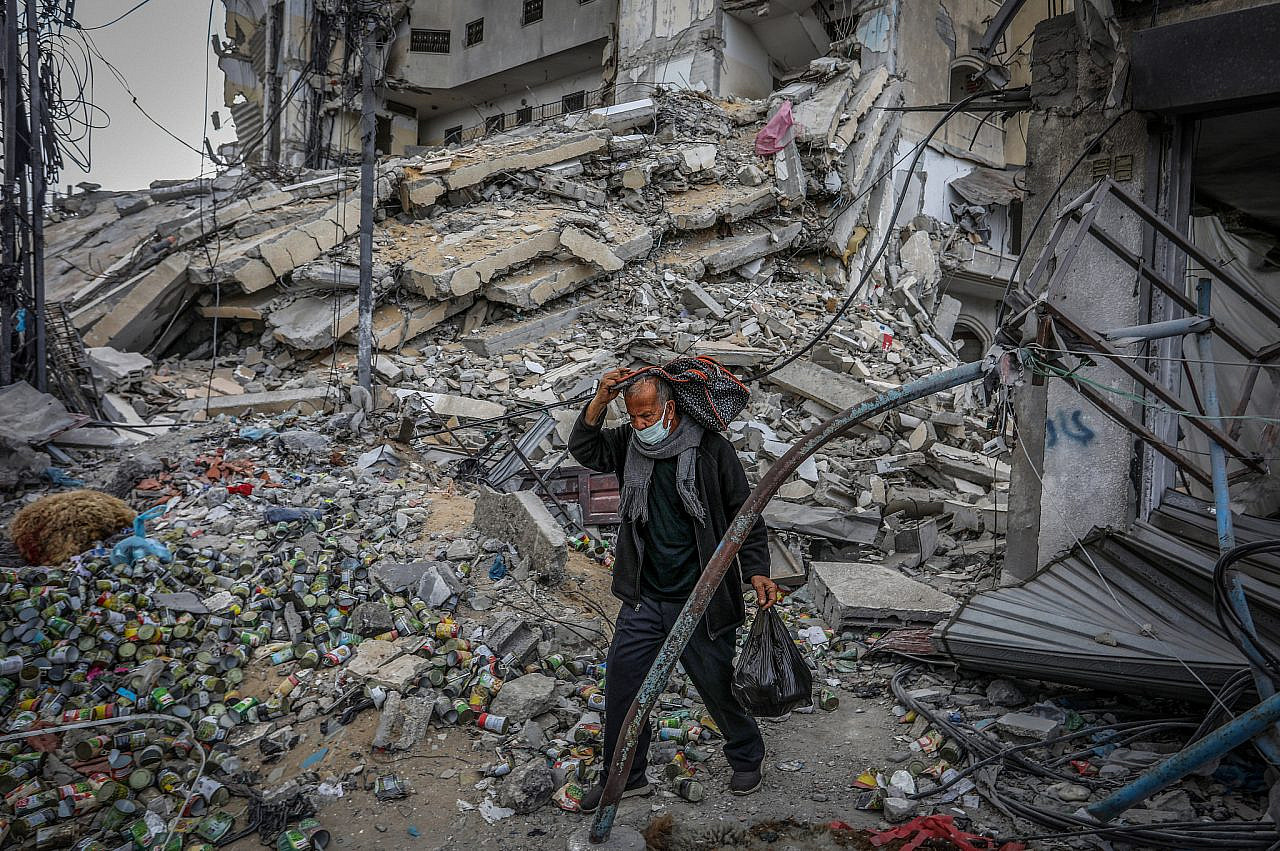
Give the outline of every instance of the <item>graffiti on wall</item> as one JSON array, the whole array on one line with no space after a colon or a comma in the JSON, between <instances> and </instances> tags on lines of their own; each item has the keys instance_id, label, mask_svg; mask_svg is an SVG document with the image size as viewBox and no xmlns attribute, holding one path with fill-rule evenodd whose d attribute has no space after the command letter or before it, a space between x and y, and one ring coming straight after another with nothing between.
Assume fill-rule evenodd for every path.
<instances>
[{"instance_id":1,"label":"graffiti on wall","mask_svg":"<svg viewBox=\"0 0 1280 851\"><path fill-rule=\"evenodd\" d=\"M1046 448L1052 448L1058 444L1060 439L1083 447L1088 447L1096 437L1096 433L1083 420L1083 413L1080 408L1069 410L1061 410L1046 419L1046 431L1045 444Z\"/></svg>"}]
</instances>

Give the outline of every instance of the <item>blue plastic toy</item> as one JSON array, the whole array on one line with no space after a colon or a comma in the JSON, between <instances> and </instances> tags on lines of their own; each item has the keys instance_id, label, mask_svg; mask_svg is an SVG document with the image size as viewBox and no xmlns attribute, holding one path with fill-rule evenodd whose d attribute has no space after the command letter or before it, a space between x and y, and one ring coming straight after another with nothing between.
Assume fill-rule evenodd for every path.
<instances>
[{"instance_id":1,"label":"blue plastic toy","mask_svg":"<svg viewBox=\"0 0 1280 851\"><path fill-rule=\"evenodd\" d=\"M163 515L168 509L168 504L163 504L136 515L134 522L134 534L121 541L112 548L111 563L115 565L125 564L132 565L136 562L151 555L165 563L170 563L173 557L168 548L163 544L146 536L145 522Z\"/></svg>"}]
</instances>

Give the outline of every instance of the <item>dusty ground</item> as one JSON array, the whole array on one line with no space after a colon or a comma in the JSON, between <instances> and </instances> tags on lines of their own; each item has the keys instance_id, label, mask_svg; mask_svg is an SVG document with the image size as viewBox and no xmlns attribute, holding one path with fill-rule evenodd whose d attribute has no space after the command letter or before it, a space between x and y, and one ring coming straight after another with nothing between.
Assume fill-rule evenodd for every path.
<instances>
[{"instance_id":1,"label":"dusty ground","mask_svg":"<svg viewBox=\"0 0 1280 851\"><path fill-rule=\"evenodd\" d=\"M318 818L333 837L332 849L387 851L408 847L424 849L497 848L517 843L529 848L563 848L570 833L588 822L587 816L564 812L550 804L527 816L516 815L489 826L474 808L486 797L475 785L483 780L479 768L493 756L480 748L478 733L468 728L435 729L412 751L394 756L373 753L370 748L378 713L367 709L345 728L331 719L318 718L294 726L302 741L277 762L258 766L267 789L300 774L304 760L319 776L342 775L363 764L363 783L320 811ZM842 691L838 710L794 715L780 723L762 722L767 748L765 788L755 795L740 799L727 794L728 767L714 742L715 756L704 765L705 800L695 805L678 798L664 783L652 797L624 801L618 821L643 831L654 819L667 813L683 824L718 824L744 826L787 816L805 822L841 819L856 827L873 827L879 815L854 810L852 780L862 768L886 765L898 730L888 697L861 699ZM570 552L567 581L556 593L563 606L577 608L587 615L600 612L611 622L619 606L609 593L610 572L584 555ZM473 505L465 495L435 492L426 526L429 532L455 531L469 524ZM414 793L399 802L378 802L371 789L374 778L390 771L411 782ZM242 690L265 697L281 676L268 666L254 666ZM248 851L262 847L255 834L225 847L232 851ZM472 577L482 591L488 580L479 570ZM257 756L256 746L242 747L243 757Z\"/></svg>"},{"instance_id":2,"label":"dusty ground","mask_svg":"<svg viewBox=\"0 0 1280 851\"><path fill-rule=\"evenodd\" d=\"M317 816L334 837L331 848L388 851L407 847L423 849L500 848L518 843L527 848L562 848L571 832L587 823L590 817L564 812L550 804L528 816L516 815L489 826L476 811L462 812L459 800L476 806L484 796L473 788L479 777L474 768L489 758L487 753L471 751L472 733L460 728L434 733L413 752L384 761L368 751L377 715L369 710L348 727L336 726L327 737L318 733L319 720L301 726L316 730L266 775L286 779L296 773L301 762L322 747L330 748L327 756L311 768L325 774L363 763L367 780L390 769L411 782L415 792L402 802L380 803L369 790L358 789L324 808ZM741 826L788 817L804 822L842 820L855 827L874 827L879 814L854 810L851 780L862 767L886 764L896 731L886 698L858 699L844 693L837 711L793 715L785 723L762 723L767 749L766 787L752 797L736 798L726 792L728 768L718 751L703 777L708 796L699 804L686 803L663 786L652 797L626 799L620 809L618 821L643 831L655 817L669 813L680 822ZM262 847L254 835L226 847L233 851L248 851ZM799 770L783 771L779 763L803 762Z\"/></svg>"}]
</instances>

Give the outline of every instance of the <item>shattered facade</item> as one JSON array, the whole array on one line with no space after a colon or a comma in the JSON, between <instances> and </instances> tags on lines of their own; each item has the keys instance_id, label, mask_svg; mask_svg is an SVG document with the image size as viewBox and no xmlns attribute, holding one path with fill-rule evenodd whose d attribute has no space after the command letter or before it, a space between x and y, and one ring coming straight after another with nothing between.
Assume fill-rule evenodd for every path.
<instances>
[{"instance_id":1,"label":"shattered facade","mask_svg":"<svg viewBox=\"0 0 1280 851\"><path fill-rule=\"evenodd\" d=\"M1276 454L1277 374L1272 359L1280 329L1274 255L1280 217L1269 187L1274 186L1275 83L1266 60L1248 53L1262 33L1275 33L1275 6L1207 3L1164 10L1154 17L1118 6L1116 17L1099 18L1097 8L1041 22L1034 38L1028 172L1026 221L1033 222L1047 203L1045 221L1028 246L1032 258L1049 242L1056 218L1072 219L1069 206L1103 178L1142 203L1205 255L1213 266L1235 274L1239 287L1213 283L1210 308L1216 324L1212 347L1225 430L1236 448L1227 451L1233 510L1267 517L1277 510L1280 488L1271 462ZM1128 419L1150 430L1148 440L1059 381L1030 389L1018 402L1024 449L1013 456L1012 523L1037 532L1010 541L1009 572L1026 577L1093 527L1124 527L1134 520L1146 520L1174 488L1208 499L1209 442L1194 425L1163 410L1204 411L1199 343L1175 339L1119 347L1155 383L1171 394L1168 401L1143 388L1113 360L1104 359L1088 373L1092 381L1136 395L1136 400L1111 398ZM1103 330L1195 314L1198 281L1207 276L1201 262L1162 237L1131 208L1109 200L1099 205L1093 228L1104 235L1082 241L1067 276L1053 278L1046 297L1088 326ZM1069 231L1049 248L1054 262L1063 262L1072 243ZM1241 38L1225 70L1217 46ZM1155 443L1182 453L1181 463L1160 452ZM1096 139L1075 170L1069 168L1083 148ZM1177 363L1181 357L1191 358L1192 373Z\"/></svg>"}]
</instances>

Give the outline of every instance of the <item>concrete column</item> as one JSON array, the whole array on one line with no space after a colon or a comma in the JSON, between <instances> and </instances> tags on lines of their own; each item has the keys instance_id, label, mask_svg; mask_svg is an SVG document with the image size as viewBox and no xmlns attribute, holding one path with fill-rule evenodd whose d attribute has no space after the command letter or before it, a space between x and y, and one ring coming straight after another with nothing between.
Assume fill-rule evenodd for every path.
<instances>
[{"instance_id":1,"label":"concrete column","mask_svg":"<svg viewBox=\"0 0 1280 851\"><path fill-rule=\"evenodd\" d=\"M1013 452L1005 581L1024 579L1095 526L1125 526L1133 519L1135 439L1060 380L1050 379L1044 388L1021 388L1015 409L1023 446ZM1028 229L1082 148L1112 119L1095 106L1079 109L1104 91L1111 72L1086 51L1080 50L1073 18L1066 16L1043 22L1037 29L1033 60L1033 93L1037 96L1029 138L1028 198L1023 221ZM1092 328L1103 329L1140 322L1141 305L1134 272L1091 239L1079 250L1069 272L1049 293L1049 299ZM1148 137L1144 117L1134 114L1124 117L1065 183L1031 242L1019 276L1025 280L1053 228L1057 212L1097 182L1092 168L1095 157L1132 157L1131 178L1119 184L1127 191L1146 201L1145 164ZM1121 243L1137 253L1143 250L1143 234L1138 218L1113 202L1106 204L1096 221ZM1135 384L1113 366L1088 369L1090 379L1132 394ZM1141 419L1139 408L1118 395L1108 394L1120 408ZM1050 274L1070 242L1071 227L1058 247Z\"/></svg>"}]
</instances>

